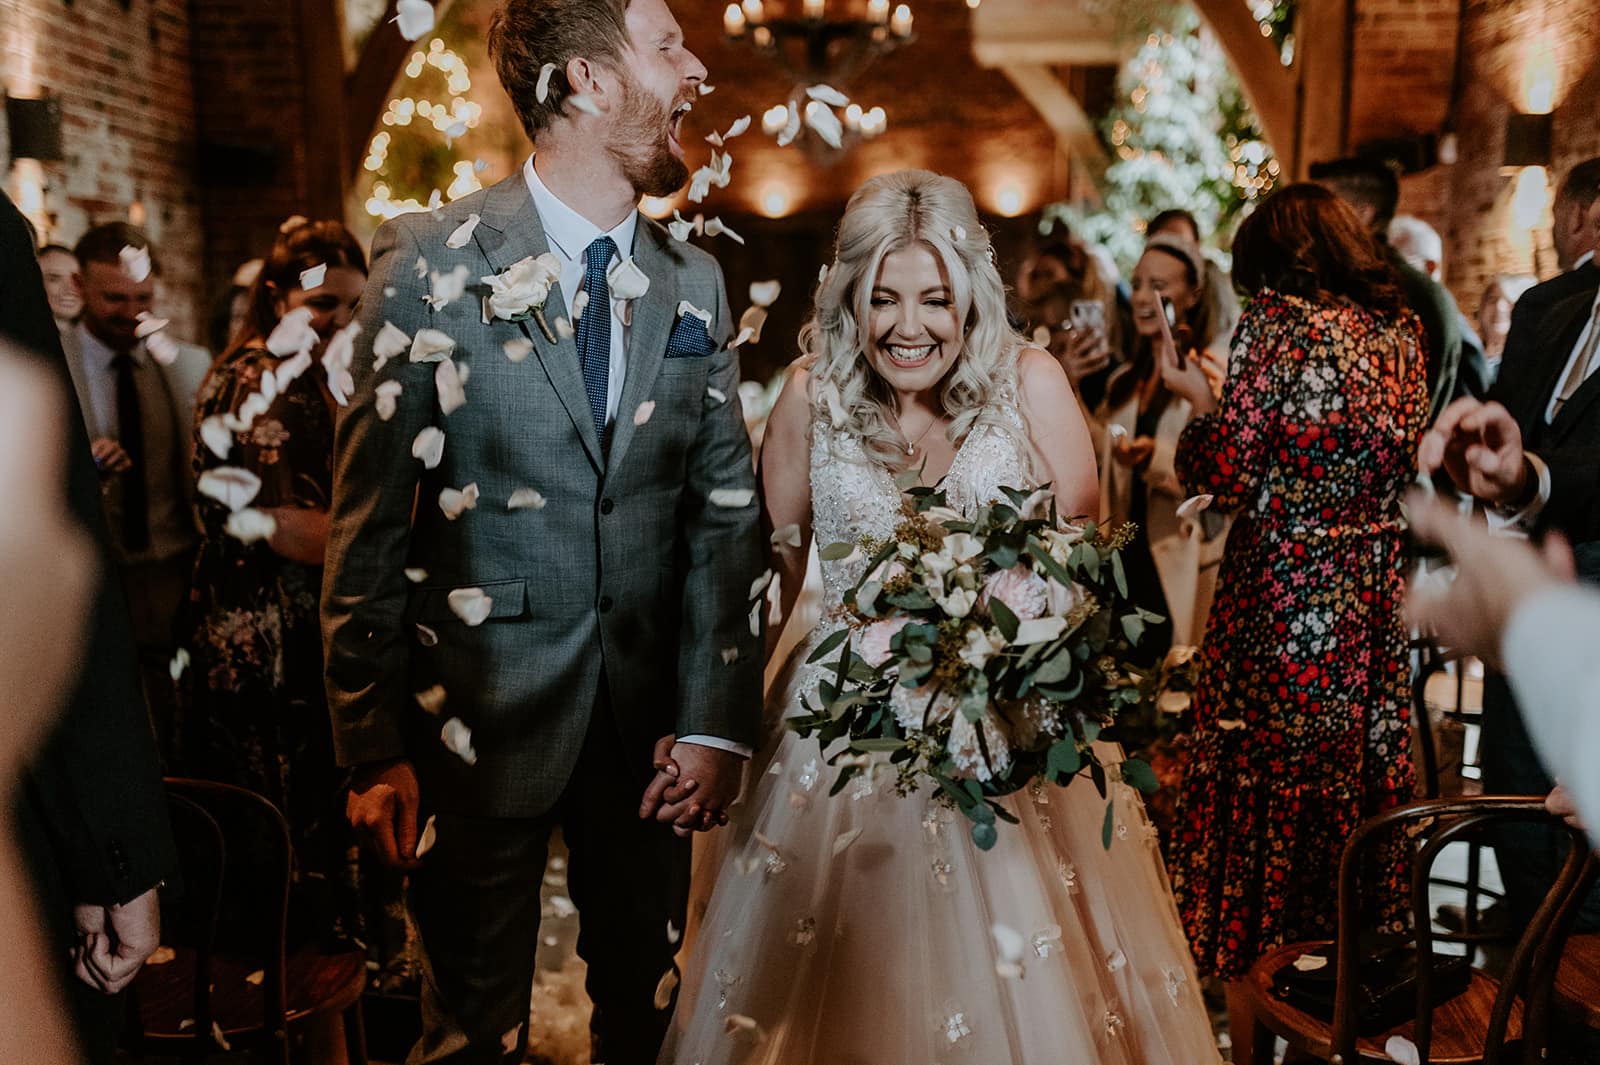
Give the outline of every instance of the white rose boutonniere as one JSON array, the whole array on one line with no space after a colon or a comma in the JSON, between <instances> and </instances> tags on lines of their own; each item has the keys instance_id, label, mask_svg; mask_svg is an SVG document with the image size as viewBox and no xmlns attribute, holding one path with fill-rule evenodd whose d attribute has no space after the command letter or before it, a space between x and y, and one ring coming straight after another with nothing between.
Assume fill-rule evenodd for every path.
<instances>
[{"instance_id":1,"label":"white rose boutonniere","mask_svg":"<svg viewBox=\"0 0 1600 1065\"><path fill-rule=\"evenodd\" d=\"M480 278L491 289L485 300L487 314L514 323L534 317L547 339L554 343L556 338L544 319L542 308L548 298L551 286L559 281L561 271L560 262L549 252L537 257L526 257L512 264L500 273Z\"/></svg>"}]
</instances>

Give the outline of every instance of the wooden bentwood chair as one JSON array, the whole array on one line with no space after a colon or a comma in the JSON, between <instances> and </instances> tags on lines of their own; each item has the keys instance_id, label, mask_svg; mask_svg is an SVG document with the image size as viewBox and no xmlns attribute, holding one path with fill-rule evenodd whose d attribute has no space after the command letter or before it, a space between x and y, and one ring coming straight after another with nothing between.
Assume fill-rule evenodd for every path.
<instances>
[{"instance_id":1,"label":"wooden bentwood chair","mask_svg":"<svg viewBox=\"0 0 1600 1065\"><path fill-rule=\"evenodd\" d=\"M1254 1018L1254 1065L1272 1065L1274 1035L1285 1039L1292 1053L1339 1065L1392 1061L1383 1048L1391 1037L1400 1036L1416 1046L1421 1062L1437 1065L1505 1065L1542 1060L1543 1024L1524 1026L1522 1005L1539 950L1582 874L1587 846L1580 832L1568 829L1574 844L1557 880L1518 943L1502 981L1474 967L1465 992L1433 1006L1435 956L1428 879L1434 861L1448 844L1465 839L1492 823L1514 821L1539 822L1565 827L1544 809L1542 797L1471 797L1416 800L1373 817L1360 824L1343 852L1339 873L1337 938L1282 945L1258 960L1244 980ZM1401 830L1417 837L1411 876L1411 925L1407 938L1418 956L1415 1012L1409 1020L1381 1033L1363 1032L1357 1012L1355 983L1362 958L1361 879L1371 847ZM1275 975L1302 955L1330 947L1334 947L1334 1005L1331 1023L1285 1001L1274 991Z\"/></svg>"}]
</instances>

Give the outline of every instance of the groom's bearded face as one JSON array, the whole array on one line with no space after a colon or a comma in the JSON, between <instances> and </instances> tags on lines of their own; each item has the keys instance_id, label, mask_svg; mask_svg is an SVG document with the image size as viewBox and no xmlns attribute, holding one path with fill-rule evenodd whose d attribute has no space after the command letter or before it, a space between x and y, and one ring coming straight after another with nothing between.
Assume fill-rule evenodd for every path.
<instances>
[{"instance_id":1,"label":"groom's bearded face","mask_svg":"<svg viewBox=\"0 0 1600 1065\"><path fill-rule=\"evenodd\" d=\"M665 99L656 96L629 71L624 69L621 74L621 98L607 146L625 176L639 194L659 197L671 195L684 185L689 176L677 138L685 108L693 99L693 90L674 94Z\"/></svg>"}]
</instances>

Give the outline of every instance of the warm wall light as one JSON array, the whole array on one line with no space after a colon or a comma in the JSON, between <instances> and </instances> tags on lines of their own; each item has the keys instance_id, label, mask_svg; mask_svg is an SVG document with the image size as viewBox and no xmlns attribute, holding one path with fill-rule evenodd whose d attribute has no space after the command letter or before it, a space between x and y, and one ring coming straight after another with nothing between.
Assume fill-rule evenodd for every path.
<instances>
[{"instance_id":1,"label":"warm wall light","mask_svg":"<svg viewBox=\"0 0 1600 1065\"><path fill-rule=\"evenodd\" d=\"M1022 193L1016 185L1006 182L998 187L995 194L995 205L997 212L1006 217L1014 217L1022 213L1023 207L1023 198Z\"/></svg>"},{"instance_id":2,"label":"warm wall light","mask_svg":"<svg viewBox=\"0 0 1600 1065\"><path fill-rule=\"evenodd\" d=\"M1544 166L1524 166L1519 172L1510 205L1511 220L1515 229L1521 231L1533 230L1542 223L1548 204L1549 194L1547 173Z\"/></svg>"},{"instance_id":3,"label":"warm wall light","mask_svg":"<svg viewBox=\"0 0 1600 1065\"><path fill-rule=\"evenodd\" d=\"M791 196L788 188L780 184L773 184L765 187L761 193L760 208L763 215L770 218L781 218L788 214L791 206Z\"/></svg>"},{"instance_id":4,"label":"warm wall light","mask_svg":"<svg viewBox=\"0 0 1600 1065\"><path fill-rule=\"evenodd\" d=\"M1547 41L1540 39L1531 42L1525 55L1522 76L1522 90L1524 109L1527 113L1537 115L1547 114L1554 109L1557 71L1557 60L1554 50Z\"/></svg>"}]
</instances>

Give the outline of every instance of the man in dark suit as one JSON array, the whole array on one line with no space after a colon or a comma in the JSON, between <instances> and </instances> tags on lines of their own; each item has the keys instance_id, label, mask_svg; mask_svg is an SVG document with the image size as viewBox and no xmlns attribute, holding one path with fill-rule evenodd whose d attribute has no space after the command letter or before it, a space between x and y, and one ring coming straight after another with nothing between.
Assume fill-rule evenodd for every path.
<instances>
[{"instance_id":1,"label":"man in dark suit","mask_svg":"<svg viewBox=\"0 0 1600 1065\"><path fill-rule=\"evenodd\" d=\"M1366 224L1398 276L1408 305L1421 321L1426 337L1425 357L1430 394L1430 416L1436 416L1453 398L1468 395L1489 378L1484 357L1476 342L1462 331L1459 311L1449 293L1437 282L1410 265L1388 245L1387 230L1399 204L1399 184L1394 169L1377 159L1350 158L1312 164L1309 177L1346 201Z\"/></svg>"},{"instance_id":2,"label":"man in dark suit","mask_svg":"<svg viewBox=\"0 0 1600 1065\"><path fill-rule=\"evenodd\" d=\"M1554 300L1548 300L1552 281L1529 291L1517 305L1501 372L1485 403L1465 398L1448 407L1424 441L1420 455L1425 473L1443 466L1458 487L1491 506L1498 523L1518 525L1536 537L1558 530L1572 543L1579 579L1600 581L1600 349L1600 272L1564 275ZM1483 782L1486 791L1503 794L1545 794L1554 786L1538 759L1504 676L1489 674L1483 696ZM1522 927L1554 880L1562 855L1559 835L1520 828L1497 837L1496 849L1507 892L1510 927ZM1600 927L1599 892L1586 905L1582 919L1586 928ZM1528 299L1540 292L1530 312Z\"/></svg>"},{"instance_id":3,"label":"man in dark suit","mask_svg":"<svg viewBox=\"0 0 1600 1065\"><path fill-rule=\"evenodd\" d=\"M1513 362L1526 353L1513 348L1513 341L1530 342L1536 325L1557 302L1600 284L1600 267L1596 261L1596 252L1600 247L1600 156L1574 165L1559 183L1552 207L1553 230L1552 239L1561 273L1528 290L1516 301L1502 359L1502 367L1508 354Z\"/></svg>"},{"instance_id":4,"label":"man in dark suit","mask_svg":"<svg viewBox=\"0 0 1600 1065\"><path fill-rule=\"evenodd\" d=\"M159 886L176 879L176 861L153 737L141 690L127 610L110 557L100 502L100 485L80 413L73 408L67 488L71 510L97 542L100 577L86 643L85 669L54 735L27 772L16 812L18 834L34 871L39 898L61 958L71 958L78 979L65 981L85 1054L90 1061L110 1061L117 1032L118 997L159 942ZM0 193L0 332L35 354L56 376L68 396L71 390L59 336L49 308L26 221L10 200Z\"/></svg>"}]
</instances>

